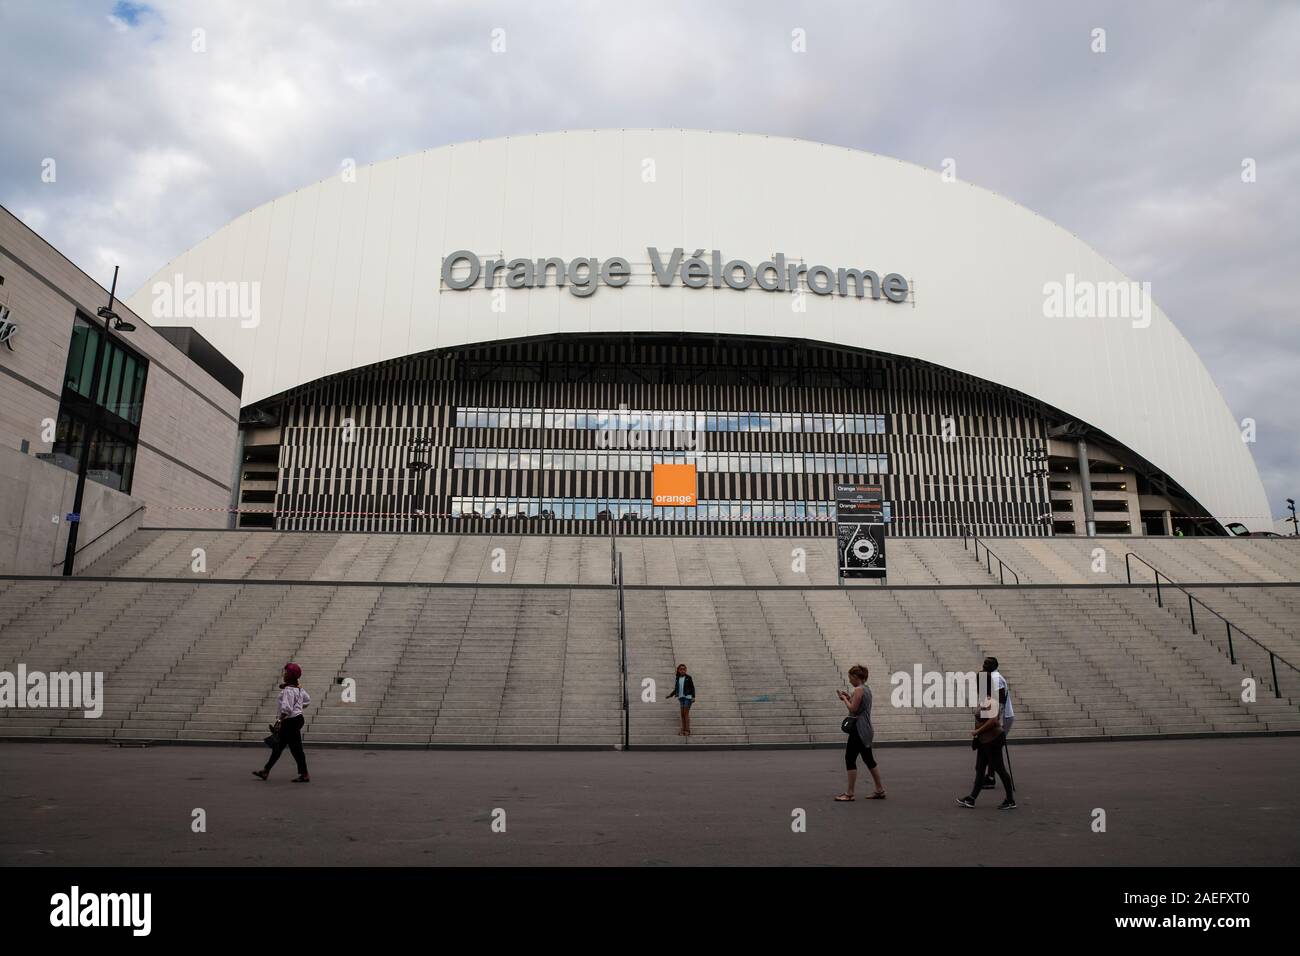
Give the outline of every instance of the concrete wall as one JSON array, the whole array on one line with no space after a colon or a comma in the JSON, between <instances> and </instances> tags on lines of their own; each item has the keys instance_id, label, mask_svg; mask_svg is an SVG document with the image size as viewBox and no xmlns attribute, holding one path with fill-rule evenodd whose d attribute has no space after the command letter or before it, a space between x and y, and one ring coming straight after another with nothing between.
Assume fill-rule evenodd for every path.
<instances>
[{"instance_id":1,"label":"concrete wall","mask_svg":"<svg viewBox=\"0 0 1300 956\"><path fill-rule=\"evenodd\" d=\"M77 475L62 468L12 449L0 447L0 573L39 574L61 574L69 527L65 517L72 509ZM152 516L142 508L144 502L95 482L87 481L80 514L82 519L74 571L80 571Z\"/></svg>"},{"instance_id":2,"label":"concrete wall","mask_svg":"<svg viewBox=\"0 0 1300 956\"><path fill-rule=\"evenodd\" d=\"M131 497L149 504L149 523L156 526L219 527L227 526L240 400L119 301L114 310L137 328L120 339L148 359L149 364ZM9 307L18 326L11 350L0 346L0 448L17 450L26 439L33 454L51 450L45 421L57 419L69 342L77 310L94 319L98 307L107 304L108 291L0 206L0 303Z\"/></svg>"}]
</instances>

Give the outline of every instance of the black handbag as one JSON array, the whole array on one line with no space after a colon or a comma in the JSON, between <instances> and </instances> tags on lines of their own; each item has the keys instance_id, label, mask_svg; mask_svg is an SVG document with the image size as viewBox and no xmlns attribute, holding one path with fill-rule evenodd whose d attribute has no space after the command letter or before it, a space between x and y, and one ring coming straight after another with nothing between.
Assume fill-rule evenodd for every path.
<instances>
[{"instance_id":1,"label":"black handbag","mask_svg":"<svg viewBox=\"0 0 1300 956\"><path fill-rule=\"evenodd\" d=\"M280 744L280 735L275 725L269 725L269 729L273 732L271 734L264 738L264 743L273 750Z\"/></svg>"},{"instance_id":2,"label":"black handbag","mask_svg":"<svg viewBox=\"0 0 1300 956\"><path fill-rule=\"evenodd\" d=\"M846 734L851 734L854 729L858 715L851 714L842 719L840 727L841 731Z\"/></svg>"}]
</instances>

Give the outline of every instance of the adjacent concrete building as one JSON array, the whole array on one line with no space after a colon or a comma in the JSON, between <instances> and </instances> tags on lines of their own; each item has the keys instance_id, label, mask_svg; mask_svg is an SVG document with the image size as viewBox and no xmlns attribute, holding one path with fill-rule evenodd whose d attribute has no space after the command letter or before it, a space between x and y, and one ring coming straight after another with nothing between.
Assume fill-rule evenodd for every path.
<instances>
[{"instance_id":1,"label":"adjacent concrete building","mask_svg":"<svg viewBox=\"0 0 1300 956\"><path fill-rule=\"evenodd\" d=\"M80 514L77 567L84 566L136 526L224 527L229 523L242 374L190 329L158 331L120 302L113 309L133 330L106 333L97 311L108 304L108 292L4 208L0 207L0 319L6 324L0 351L0 571L48 574L62 566L82 443L88 435L91 443L87 486Z\"/></svg>"}]
</instances>

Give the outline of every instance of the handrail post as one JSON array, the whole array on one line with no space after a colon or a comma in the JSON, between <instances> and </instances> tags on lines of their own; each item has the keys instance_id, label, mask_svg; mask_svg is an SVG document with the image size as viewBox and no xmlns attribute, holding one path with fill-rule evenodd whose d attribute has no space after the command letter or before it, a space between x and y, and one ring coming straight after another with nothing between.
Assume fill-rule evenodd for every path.
<instances>
[{"instance_id":1,"label":"handrail post","mask_svg":"<svg viewBox=\"0 0 1300 956\"><path fill-rule=\"evenodd\" d=\"M999 574L1000 584L1005 585L1004 574L1004 565L1000 558L999 561Z\"/></svg>"},{"instance_id":2,"label":"handrail post","mask_svg":"<svg viewBox=\"0 0 1300 956\"><path fill-rule=\"evenodd\" d=\"M1214 616L1218 618L1224 623L1228 654L1231 664L1238 665L1233 638L1233 623L1206 603L1197 599L1193 593L1166 575L1164 581L1184 593L1188 599L1189 624L1193 634L1199 634L1195 613L1195 605L1199 603ZM1246 638L1269 656L1270 670L1274 684L1275 697L1282 698L1276 663L1279 656L1271 649L1258 641L1245 631L1240 631ZM1125 554L1126 566L1126 573L1131 583L1131 567L1129 563L1130 557L1136 557L1138 561L1147 566L1154 574L1158 605L1163 607L1163 598L1160 571L1139 556L1130 552ZM1300 675L1300 668L1283 658L1283 664Z\"/></svg>"},{"instance_id":3,"label":"handrail post","mask_svg":"<svg viewBox=\"0 0 1300 956\"><path fill-rule=\"evenodd\" d=\"M627 750L630 745L630 711L628 693L627 645L625 623L625 609L622 553L617 556L619 635L622 678L623 739L623 749Z\"/></svg>"},{"instance_id":4,"label":"handrail post","mask_svg":"<svg viewBox=\"0 0 1300 956\"><path fill-rule=\"evenodd\" d=\"M1126 574L1127 582L1130 586L1132 583L1131 568L1131 564L1130 560L1132 556L1132 552L1125 554Z\"/></svg>"}]
</instances>

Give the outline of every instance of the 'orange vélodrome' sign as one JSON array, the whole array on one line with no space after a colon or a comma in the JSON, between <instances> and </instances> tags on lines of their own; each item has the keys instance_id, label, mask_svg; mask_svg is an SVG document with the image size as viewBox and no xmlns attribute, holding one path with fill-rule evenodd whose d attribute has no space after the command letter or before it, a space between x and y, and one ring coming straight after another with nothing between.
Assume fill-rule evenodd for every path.
<instances>
[{"instance_id":1,"label":"'orange v\u00e9lodrome' sign","mask_svg":"<svg viewBox=\"0 0 1300 956\"><path fill-rule=\"evenodd\" d=\"M695 464L673 464L657 463L653 465L652 486L653 504L657 506L695 506L697 502L697 489L696 468Z\"/></svg>"}]
</instances>

